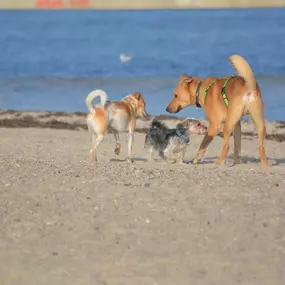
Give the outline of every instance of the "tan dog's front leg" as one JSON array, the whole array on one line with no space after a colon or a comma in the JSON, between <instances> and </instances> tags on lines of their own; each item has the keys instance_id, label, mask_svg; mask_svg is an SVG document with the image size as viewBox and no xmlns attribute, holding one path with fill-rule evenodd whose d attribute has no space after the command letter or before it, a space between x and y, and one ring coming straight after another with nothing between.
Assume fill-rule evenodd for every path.
<instances>
[{"instance_id":1,"label":"tan dog's front leg","mask_svg":"<svg viewBox=\"0 0 285 285\"><path fill-rule=\"evenodd\" d=\"M220 124L216 124L209 122L209 124L208 131L203 140L201 144L198 152L193 161L193 164L197 164L199 160L201 160L207 148L217 134L220 127Z\"/></svg>"}]
</instances>

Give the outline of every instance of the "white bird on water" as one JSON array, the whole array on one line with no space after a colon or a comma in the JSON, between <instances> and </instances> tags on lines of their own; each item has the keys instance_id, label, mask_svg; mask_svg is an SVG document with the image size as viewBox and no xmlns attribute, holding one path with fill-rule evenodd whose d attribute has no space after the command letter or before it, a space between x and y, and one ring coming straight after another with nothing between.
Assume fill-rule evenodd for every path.
<instances>
[{"instance_id":1,"label":"white bird on water","mask_svg":"<svg viewBox=\"0 0 285 285\"><path fill-rule=\"evenodd\" d=\"M120 61L123 63L128 62L132 60L132 56L129 56L124 54L120 54Z\"/></svg>"}]
</instances>

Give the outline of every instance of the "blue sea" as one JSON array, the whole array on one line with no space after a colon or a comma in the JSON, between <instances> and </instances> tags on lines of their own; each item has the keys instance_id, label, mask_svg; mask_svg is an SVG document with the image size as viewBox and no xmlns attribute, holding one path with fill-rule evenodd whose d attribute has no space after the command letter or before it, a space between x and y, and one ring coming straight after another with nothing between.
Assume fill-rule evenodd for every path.
<instances>
[{"instance_id":1,"label":"blue sea","mask_svg":"<svg viewBox=\"0 0 285 285\"><path fill-rule=\"evenodd\" d=\"M252 66L262 90L265 104L265 119L285 121L285 9L281 8L261 9L176 10L105 11L79 10L52 10L48 11L24 10L20 11L4 10L0 11L0 109L66 111L66 112L87 111L84 101L87 94L94 89L104 89L111 100L117 100L126 95L139 90L146 99L148 112L153 115L166 114L165 108L172 97L173 91L182 73L195 76L221 76L235 74L227 58L232 54L238 53L244 56ZM184 116L204 117L203 110L193 107L189 107L178 114ZM128 62L120 62L120 54L132 55L132 60Z\"/></svg>"}]
</instances>

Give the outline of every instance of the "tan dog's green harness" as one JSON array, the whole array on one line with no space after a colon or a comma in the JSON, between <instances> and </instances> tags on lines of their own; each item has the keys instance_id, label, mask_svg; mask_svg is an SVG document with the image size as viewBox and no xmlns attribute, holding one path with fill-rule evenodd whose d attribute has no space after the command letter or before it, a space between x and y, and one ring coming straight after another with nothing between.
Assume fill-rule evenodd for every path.
<instances>
[{"instance_id":1,"label":"tan dog's green harness","mask_svg":"<svg viewBox=\"0 0 285 285\"><path fill-rule=\"evenodd\" d=\"M226 95L226 86L230 79L237 77L236 75L233 76L227 76L223 78L227 78L226 79L222 87L221 92L222 97L224 102L226 106L227 108L229 104L229 103L228 99ZM197 86L196 95L196 106L199 108L201 108L201 106L199 103L199 93L200 87L202 83L202 80L200 80ZM213 86L212 85L219 79L223 79L221 78L217 78L208 86L206 88L204 92L204 104L205 104L209 89Z\"/></svg>"}]
</instances>

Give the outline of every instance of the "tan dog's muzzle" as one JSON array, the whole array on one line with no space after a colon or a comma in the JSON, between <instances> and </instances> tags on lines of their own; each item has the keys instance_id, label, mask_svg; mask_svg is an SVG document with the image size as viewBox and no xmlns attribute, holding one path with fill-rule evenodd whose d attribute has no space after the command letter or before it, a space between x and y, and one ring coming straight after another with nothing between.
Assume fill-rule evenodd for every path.
<instances>
[{"instance_id":1,"label":"tan dog's muzzle","mask_svg":"<svg viewBox=\"0 0 285 285\"><path fill-rule=\"evenodd\" d=\"M175 104L173 101L167 106L166 111L170 113L177 113L182 109L181 105L179 105Z\"/></svg>"}]
</instances>

